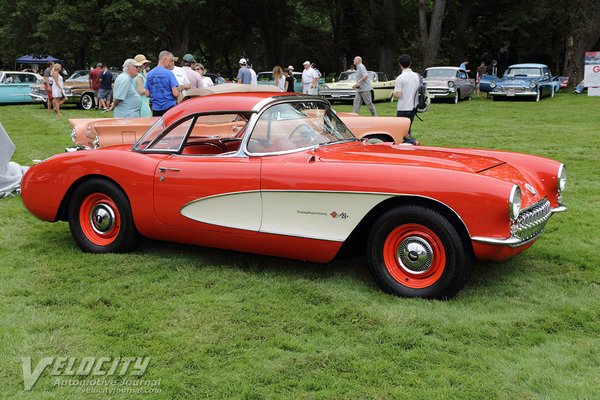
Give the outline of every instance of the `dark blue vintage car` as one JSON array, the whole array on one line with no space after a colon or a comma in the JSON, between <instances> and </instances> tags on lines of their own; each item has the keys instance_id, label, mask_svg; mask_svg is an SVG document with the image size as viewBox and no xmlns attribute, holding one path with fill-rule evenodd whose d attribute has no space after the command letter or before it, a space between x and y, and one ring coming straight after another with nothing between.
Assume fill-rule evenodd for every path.
<instances>
[{"instance_id":1,"label":"dark blue vintage car","mask_svg":"<svg viewBox=\"0 0 600 400\"><path fill-rule=\"evenodd\" d=\"M511 65L505 72L502 78L491 75L485 75L481 78L480 85L480 91L489 93L493 100L501 98L528 97L538 102L541 97L548 96L553 97L555 93L560 90L560 80L558 76L553 77L547 65L541 64L528 63Z\"/></svg>"}]
</instances>

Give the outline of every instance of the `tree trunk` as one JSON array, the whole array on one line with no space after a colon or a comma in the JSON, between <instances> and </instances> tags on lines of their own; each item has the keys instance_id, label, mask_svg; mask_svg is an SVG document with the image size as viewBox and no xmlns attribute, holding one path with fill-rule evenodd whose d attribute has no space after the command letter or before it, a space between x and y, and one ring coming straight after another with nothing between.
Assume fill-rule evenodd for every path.
<instances>
[{"instance_id":1,"label":"tree trunk","mask_svg":"<svg viewBox=\"0 0 600 400\"><path fill-rule=\"evenodd\" d=\"M427 4L426 0L419 0L418 4L419 12L419 22L421 35L423 60L423 68L426 68L434 64L437 57L437 53L439 48L439 43L441 34L441 30L444 12L445 10L446 0L435 0L434 6L429 25L427 22Z\"/></svg>"},{"instance_id":2,"label":"tree trunk","mask_svg":"<svg viewBox=\"0 0 600 400\"><path fill-rule=\"evenodd\" d=\"M572 10L569 20L569 30L567 34L566 43L565 66L562 74L569 77L569 81L574 85L578 84L583 78L584 72L584 62L585 52L591 51L600 39L600 25L598 21L600 18L600 8L595 0L578 0L569 8Z\"/></svg>"},{"instance_id":3,"label":"tree trunk","mask_svg":"<svg viewBox=\"0 0 600 400\"><path fill-rule=\"evenodd\" d=\"M463 61L467 55L467 35L466 35L471 19L471 15L473 7L473 0L462 0L460 10L455 28L454 53L454 61L456 65ZM477 66L478 62L471 65ZM474 62L478 60L470 60Z\"/></svg>"},{"instance_id":4,"label":"tree trunk","mask_svg":"<svg viewBox=\"0 0 600 400\"><path fill-rule=\"evenodd\" d=\"M381 44L379 65L381 71L385 73L389 79L393 79L395 48L395 44L397 35L395 21L395 2L392 0L383 0L383 23L384 37Z\"/></svg>"}]
</instances>

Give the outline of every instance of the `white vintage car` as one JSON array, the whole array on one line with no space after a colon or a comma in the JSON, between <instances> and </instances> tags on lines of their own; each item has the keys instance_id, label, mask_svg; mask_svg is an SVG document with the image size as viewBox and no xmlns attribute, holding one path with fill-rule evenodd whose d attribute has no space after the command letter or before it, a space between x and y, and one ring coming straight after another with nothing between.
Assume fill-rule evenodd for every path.
<instances>
[{"instance_id":1,"label":"white vintage car","mask_svg":"<svg viewBox=\"0 0 600 400\"><path fill-rule=\"evenodd\" d=\"M353 101L357 91L353 87L356 83L356 72L353 70L348 70L340 74L337 82L328 83L321 86L319 94L330 101L340 100L341 101ZM373 101L389 100L393 95L394 88L395 84L394 80L388 80L386 75L382 72L367 71L373 88L372 95Z\"/></svg>"}]
</instances>

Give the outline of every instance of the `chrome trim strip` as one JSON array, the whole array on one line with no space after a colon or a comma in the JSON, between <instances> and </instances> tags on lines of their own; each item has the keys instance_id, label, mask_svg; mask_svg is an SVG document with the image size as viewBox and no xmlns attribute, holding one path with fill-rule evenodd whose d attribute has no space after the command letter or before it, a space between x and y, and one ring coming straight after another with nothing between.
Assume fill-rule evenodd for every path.
<instances>
[{"instance_id":1,"label":"chrome trim strip","mask_svg":"<svg viewBox=\"0 0 600 400\"><path fill-rule=\"evenodd\" d=\"M562 212L567 211L567 207L563 205L558 205L560 206L551 209L551 212L552 214Z\"/></svg>"}]
</instances>

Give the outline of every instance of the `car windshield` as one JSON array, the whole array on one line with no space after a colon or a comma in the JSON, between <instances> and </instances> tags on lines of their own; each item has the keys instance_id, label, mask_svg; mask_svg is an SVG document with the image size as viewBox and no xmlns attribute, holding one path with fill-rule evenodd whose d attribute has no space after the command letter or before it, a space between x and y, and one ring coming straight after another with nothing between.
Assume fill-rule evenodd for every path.
<instances>
[{"instance_id":1,"label":"car windshield","mask_svg":"<svg viewBox=\"0 0 600 400\"><path fill-rule=\"evenodd\" d=\"M89 71L87 70L78 70L73 73L67 80L70 81L88 81L89 75Z\"/></svg>"},{"instance_id":2,"label":"car windshield","mask_svg":"<svg viewBox=\"0 0 600 400\"><path fill-rule=\"evenodd\" d=\"M506 71L504 76L509 77L538 77L542 76L540 68L510 68Z\"/></svg>"},{"instance_id":3,"label":"car windshield","mask_svg":"<svg viewBox=\"0 0 600 400\"><path fill-rule=\"evenodd\" d=\"M326 103L319 101L299 101L274 105L261 114L255 125L247 145L249 153L275 153L285 151L292 151L300 149L343 141L358 140L341 121L329 107Z\"/></svg>"},{"instance_id":4,"label":"car windshield","mask_svg":"<svg viewBox=\"0 0 600 400\"><path fill-rule=\"evenodd\" d=\"M347 71L341 73L338 80L341 81L352 80L356 80L356 72L354 71Z\"/></svg>"},{"instance_id":5,"label":"car windshield","mask_svg":"<svg viewBox=\"0 0 600 400\"><path fill-rule=\"evenodd\" d=\"M273 77L272 73L268 72L262 72L258 74L257 75L257 81L260 82L273 82Z\"/></svg>"},{"instance_id":6,"label":"car windshield","mask_svg":"<svg viewBox=\"0 0 600 400\"><path fill-rule=\"evenodd\" d=\"M139 151L145 150L149 144L153 142L156 137L164 130L165 126L162 118L158 119L146 132L139 140L134 146L134 150Z\"/></svg>"},{"instance_id":7,"label":"car windshield","mask_svg":"<svg viewBox=\"0 0 600 400\"><path fill-rule=\"evenodd\" d=\"M424 78L452 78L456 77L457 72L455 69L445 68L438 68L434 69L426 69Z\"/></svg>"}]
</instances>

